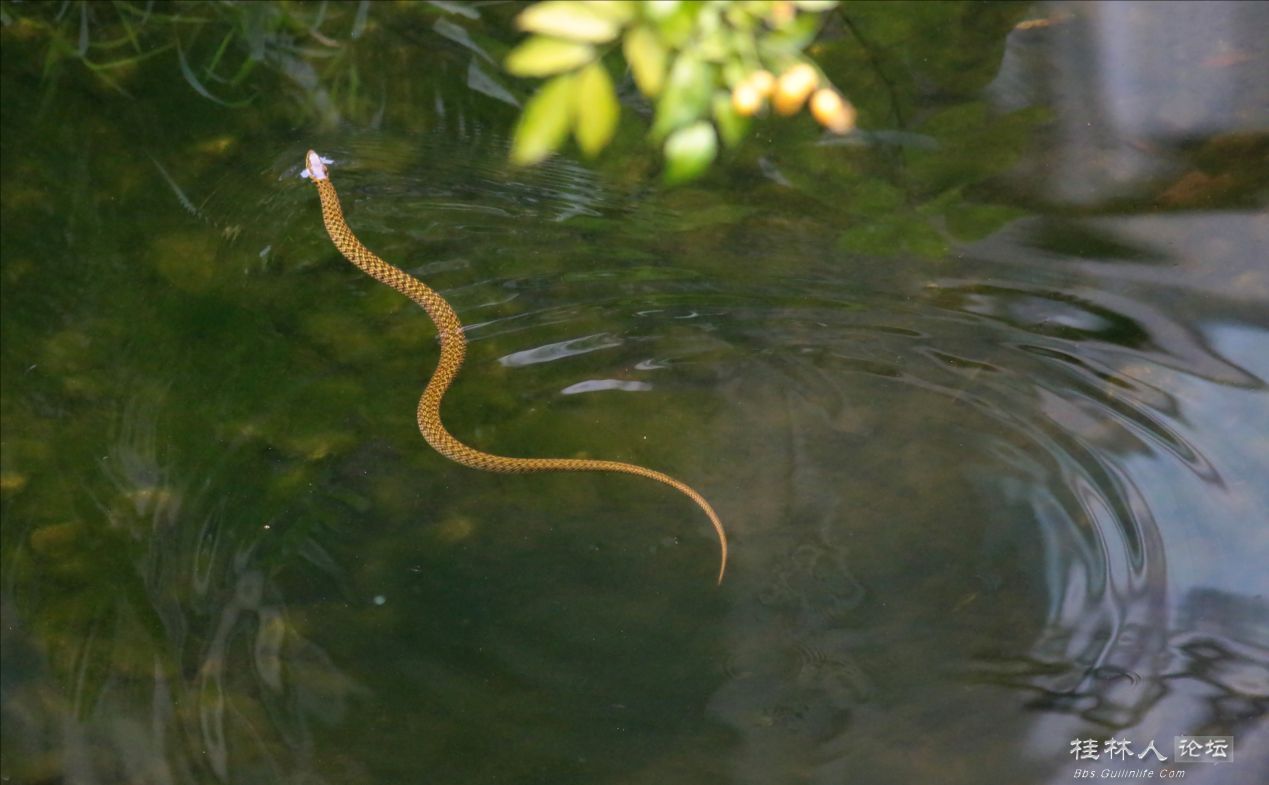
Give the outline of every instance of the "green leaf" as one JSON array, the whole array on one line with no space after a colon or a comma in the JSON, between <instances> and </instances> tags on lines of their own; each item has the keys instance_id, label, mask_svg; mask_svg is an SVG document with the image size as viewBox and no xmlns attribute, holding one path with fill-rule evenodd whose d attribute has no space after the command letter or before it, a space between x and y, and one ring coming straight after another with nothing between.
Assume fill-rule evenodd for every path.
<instances>
[{"instance_id":1,"label":"green leaf","mask_svg":"<svg viewBox=\"0 0 1269 785\"><path fill-rule=\"evenodd\" d=\"M585 68L578 74L576 92L577 96L575 134L579 146L585 155L592 157L602 150L610 141L616 129L620 112L620 108L612 82L601 62L597 61Z\"/></svg>"},{"instance_id":2,"label":"green leaf","mask_svg":"<svg viewBox=\"0 0 1269 785\"><path fill-rule=\"evenodd\" d=\"M458 25L443 18L438 18L434 23L432 28L434 32L472 51L491 63L495 60L478 44L473 40L467 30Z\"/></svg>"},{"instance_id":3,"label":"green leaf","mask_svg":"<svg viewBox=\"0 0 1269 785\"><path fill-rule=\"evenodd\" d=\"M724 90L719 90L714 93L713 104L713 116L724 144L728 147L734 147L742 141L748 130L751 118L743 116L736 112L732 104L730 93Z\"/></svg>"},{"instance_id":4,"label":"green leaf","mask_svg":"<svg viewBox=\"0 0 1269 785\"><path fill-rule=\"evenodd\" d=\"M576 104L576 76L568 74L556 77L545 83L527 103L519 121L512 141L511 158L515 164L527 165L539 162L558 149L566 137L574 116Z\"/></svg>"},{"instance_id":5,"label":"green leaf","mask_svg":"<svg viewBox=\"0 0 1269 785\"><path fill-rule=\"evenodd\" d=\"M724 85L737 85L746 79L754 71L754 66L750 63L745 62L736 56L728 57L722 68L722 77ZM742 47L737 46L733 48L738 50Z\"/></svg>"},{"instance_id":6,"label":"green leaf","mask_svg":"<svg viewBox=\"0 0 1269 785\"><path fill-rule=\"evenodd\" d=\"M716 84L716 67L704 62L689 50L679 55L671 69L664 93L658 101L653 126L651 132L654 138L660 138L699 119L708 110Z\"/></svg>"},{"instance_id":7,"label":"green leaf","mask_svg":"<svg viewBox=\"0 0 1269 785\"><path fill-rule=\"evenodd\" d=\"M681 4L680 0L652 0L642 4L643 13L649 18L660 21L679 11Z\"/></svg>"},{"instance_id":8,"label":"green leaf","mask_svg":"<svg viewBox=\"0 0 1269 785\"><path fill-rule=\"evenodd\" d=\"M1025 210L1008 205L972 204L959 201L949 207L945 214L945 224L950 233L958 240L967 241L976 241L988 236L1010 222L1028 214Z\"/></svg>"},{"instance_id":9,"label":"green leaf","mask_svg":"<svg viewBox=\"0 0 1269 785\"><path fill-rule=\"evenodd\" d=\"M479 11L471 7L465 3L448 0L429 0L430 4L444 11L475 20L480 18Z\"/></svg>"},{"instance_id":10,"label":"green leaf","mask_svg":"<svg viewBox=\"0 0 1269 785\"><path fill-rule=\"evenodd\" d=\"M815 38L818 33L823 20L816 16L808 14L800 14L791 22L766 34L759 39L759 50L764 60L777 61L800 56L802 52Z\"/></svg>"},{"instance_id":11,"label":"green leaf","mask_svg":"<svg viewBox=\"0 0 1269 785\"><path fill-rule=\"evenodd\" d=\"M181 72L187 82L197 93L214 102L223 106L236 108L244 106L250 102L250 98L235 102L223 100L213 94L197 79L184 54L178 38L177 43L178 64Z\"/></svg>"},{"instance_id":12,"label":"green leaf","mask_svg":"<svg viewBox=\"0 0 1269 785\"><path fill-rule=\"evenodd\" d=\"M836 247L846 253L893 257L912 254L929 259L944 259L948 252L948 243L937 230L915 213L904 213L893 213L887 216L875 218L849 228L838 237Z\"/></svg>"},{"instance_id":13,"label":"green leaf","mask_svg":"<svg viewBox=\"0 0 1269 785\"><path fill-rule=\"evenodd\" d=\"M704 4L699 2L679 3L672 0L646 3L642 7L645 17L655 22L659 39L670 48L686 48L692 38L698 31L698 13Z\"/></svg>"},{"instance_id":14,"label":"green leaf","mask_svg":"<svg viewBox=\"0 0 1269 785\"><path fill-rule=\"evenodd\" d=\"M587 6L597 14L613 20L621 25L628 22L635 16L637 4L632 0L582 0L582 4Z\"/></svg>"},{"instance_id":15,"label":"green leaf","mask_svg":"<svg viewBox=\"0 0 1269 785\"><path fill-rule=\"evenodd\" d=\"M622 26L612 16L601 13L587 3L561 0L553 0L533 4L516 18L518 28L522 30L570 40L603 43L614 39Z\"/></svg>"},{"instance_id":16,"label":"green leaf","mask_svg":"<svg viewBox=\"0 0 1269 785\"><path fill-rule=\"evenodd\" d=\"M695 178L705 170L713 160L717 152L717 135L712 125L706 121L699 121L685 128L679 129L669 136L664 145L664 153L666 160L664 178L667 183L674 184L681 183Z\"/></svg>"},{"instance_id":17,"label":"green leaf","mask_svg":"<svg viewBox=\"0 0 1269 785\"><path fill-rule=\"evenodd\" d=\"M504 63L506 70L513 75L525 77L536 77L547 76L576 68L594 59L594 49L588 44L538 36L533 36L509 53Z\"/></svg>"},{"instance_id":18,"label":"green leaf","mask_svg":"<svg viewBox=\"0 0 1269 785\"><path fill-rule=\"evenodd\" d=\"M634 79L642 93L650 98L654 98L660 93L665 79L666 63L668 54L655 32L645 26L639 26L628 32L623 40L623 49L625 57L631 68Z\"/></svg>"},{"instance_id":19,"label":"green leaf","mask_svg":"<svg viewBox=\"0 0 1269 785\"><path fill-rule=\"evenodd\" d=\"M852 213L873 220L890 216L900 211L907 199L903 190L878 178L867 178L855 183L850 190L850 205Z\"/></svg>"},{"instance_id":20,"label":"green leaf","mask_svg":"<svg viewBox=\"0 0 1269 785\"><path fill-rule=\"evenodd\" d=\"M476 57L471 57L467 73L467 86L474 91L482 93L512 106L519 107L520 103L508 90L482 69Z\"/></svg>"}]
</instances>

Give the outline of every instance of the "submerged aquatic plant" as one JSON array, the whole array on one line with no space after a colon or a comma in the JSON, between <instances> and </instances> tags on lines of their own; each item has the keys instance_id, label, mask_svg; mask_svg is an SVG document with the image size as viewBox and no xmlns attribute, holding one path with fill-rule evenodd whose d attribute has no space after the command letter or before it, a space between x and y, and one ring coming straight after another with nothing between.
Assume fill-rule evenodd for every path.
<instances>
[{"instance_id":1,"label":"submerged aquatic plant","mask_svg":"<svg viewBox=\"0 0 1269 785\"><path fill-rule=\"evenodd\" d=\"M44 101L52 100L60 81L74 65L86 69L102 87L132 99L141 64L164 56L173 63L187 86L204 99L225 107L243 108L268 91L267 78L282 78L304 98L298 104L327 122L338 118L338 102L350 109L359 103L360 78L351 48L343 45L339 39L356 40L366 31L371 5L365 0L355 5L278 2L186 2L163 4L123 0L110 3L71 1L28 5L6 3L0 9L0 23L16 38L45 41L41 76L48 87ZM322 31L339 28L338 35Z\"/></svg>"}]
</instances>

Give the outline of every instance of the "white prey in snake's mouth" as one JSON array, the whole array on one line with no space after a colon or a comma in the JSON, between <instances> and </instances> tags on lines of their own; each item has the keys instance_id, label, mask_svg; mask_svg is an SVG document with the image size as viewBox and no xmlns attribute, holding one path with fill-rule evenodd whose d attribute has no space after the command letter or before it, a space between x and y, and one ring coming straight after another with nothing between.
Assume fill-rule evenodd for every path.
<instances>
[{"instance_id":1,"label":"white prey in snake's mouth","mask_svg":"<svg viewBox=\"0 0 1269 785\"><path fill-rule=\"evenodd\" d=\"M440 409L443 396L460 370L465 357L466 343L461 323L452 307L439 294L416 278L380 258L361 243L346 223L337 193L330 179L327 166L331 161L310 150L307 154L304 175L313 181L319 193L325 227L333 243L340 253L365 273L408 297L425 310L437 328L440 342L440 355L437 366L420 399L417 410L417 421L423 437L441 455L465 466L500 473L518 473L564 471L591 471L624 473L649 478L673 487L693 500L707 515L717 534L722 551L718 582L722 581L727 562L728 546L724 527L710 504L694 489L669 475L629 463L602 460L545 458L517 458L494 455L468 446L451 435L441 422Z\"/></svg>"}]
</instances>

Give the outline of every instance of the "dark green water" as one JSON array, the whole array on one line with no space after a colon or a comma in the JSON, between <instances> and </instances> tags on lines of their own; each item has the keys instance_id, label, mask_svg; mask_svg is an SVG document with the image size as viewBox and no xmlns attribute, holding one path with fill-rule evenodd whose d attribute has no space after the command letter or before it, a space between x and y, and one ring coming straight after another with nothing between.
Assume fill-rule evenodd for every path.
<instances>
[{"instance_id":1,"label":"dark green water","mask_svg":"<svg viewBox=\"0 0 1269 785\"><path fill-rule=\"evenodd\" d=\"M528 172L504 163L515 109L472 86L498 71L472 51L511 39L508 6L467 6L477 20L429 6L253 6L307 20L340 46L248 19L228 50L256 69L239 83L186 80L179 60L205 64L229 28L208 27L149 59L98 75L65 51L121 34L107 6L4 6L0 248L3 727L0 781L16 783L1048 783L1078 778L1248 783L1269 767L1269 265L1266 5L850 5L816 56L860 108L865 134L844 145L797 121L770 122L692 187L661 189L640 118L628 110L616 146L593 166L566 155ZM329 156L350 222L369 246L442 291L468 326L469 360L444 409L451 431L492 453L630 460L675 474L711 499L733 536L728 579L715 589L716 542L702 513L675 492L638 478L597 475L499 476L464 469L432 453L414 427L414 403L437 357L433 328L420 310L343 262L323 234L315 192L298 174L309 146ZM1177 763L1174 741L1178 735L1234 737L1231 762ZM1127 739L1132 754L1077 760L1072 741ZM437 33L439 19L472 31L471 47Z\"/></svg>"}]
</instances>

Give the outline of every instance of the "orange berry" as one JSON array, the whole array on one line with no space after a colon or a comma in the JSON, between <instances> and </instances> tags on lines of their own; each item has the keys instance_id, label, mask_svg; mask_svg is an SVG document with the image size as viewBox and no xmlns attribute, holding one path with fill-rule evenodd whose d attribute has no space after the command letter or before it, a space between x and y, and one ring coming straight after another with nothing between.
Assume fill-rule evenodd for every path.
<instances>
[{"instance_id":1,"label":"orange berry","mask_svg":"<svg viewBox=\"0 0 1269 785\"><path fill-rule=\"evenodd\" d=\"M764 98L750 82L742 82L733 89L731 96L732 107L739 115L748 117L757 113L763 104Z\"/></svg>"},{"instance_id":2,"label":"orange berry","mask_svg":"<svg viewBox=\"0 0 1269 785\"><path fill-rule=\"evenodd\" d=\"M775 86L775 77L767 70L760 69L752 73L746 78L746 82L750 85L764 98L769 97Z\"/></svg>"},{"instance_id":3,"label":"orange berry","mask_svg":"<svg viewBox=\"0 0 1269 785\"><path fill-rule=\"evenodd\" d=\"M786 70L780 77L776 85L773 101L775 107L778 112L785 115L791 115L799 111L808 96L818 85L819 77L817 71L807 63L800 63Z\"/></svg>"},{"instance_id":4,"label":"orange berry","mask_svg":"<svg viewBox=\"0 0 1269 785\"><path fill-rule=\"evenodd\" d=\"M846 101L832 88L821 88L815 92L811 99L810 106L811 112L817 121L834 133L845 134L854 128L857 113L853 105Z\"/></svg>"}]
</instances>

